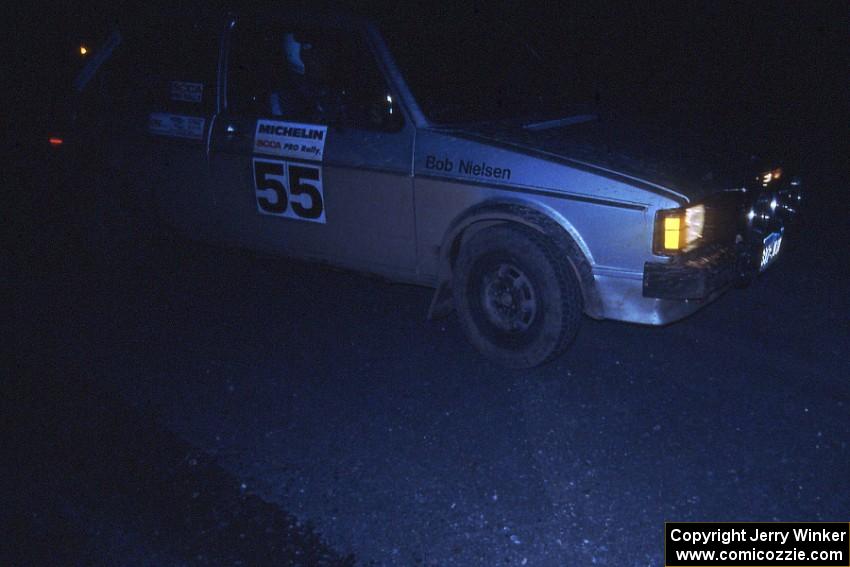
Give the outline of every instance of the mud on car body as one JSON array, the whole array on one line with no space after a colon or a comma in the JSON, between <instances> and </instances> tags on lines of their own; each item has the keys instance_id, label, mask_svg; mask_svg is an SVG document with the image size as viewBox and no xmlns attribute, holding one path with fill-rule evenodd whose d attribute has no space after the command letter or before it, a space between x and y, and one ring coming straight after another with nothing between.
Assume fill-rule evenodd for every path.
<instances>
[{"instance_id":1,"label":"mud on car body","mask_svg":"<svg viewBox=\"0 0 850 567\"><path fill-rule=\"evenodd\" d=\"M801 198L800 180L773 164L767 167L749 162L733 167L707 153L695 160L684 156L667 133L654 134L584 108L560 104L546 107L541 98L520 93L515 72L529 73L522 49L481 48L493 59L481 63L511 73L512 90L502 90L489 71L451 75L452 48L429 45L430 61L415 66L417 42L405 43L415 53L396 57L377 27L362 18L281 13L229 15L215 25L175 22L173 37L149 37L159 48L141 50L149 60L117 129L99 135L115 171L132 182L134 197L149 195L162 220L196 239L238 245L378 274L389 279L435 287L430 316L456 311L470 341L493 360L512 367L532 367L556 357L574 339L583 315L651 325L667 324L695 312L736 281L751 277L773 264ZM454 100L441 106L436 100L446 93ZM433 91L442 84L450 93ZM539 84L527 79L525 89Z\"/></svg>"}]
</instances>

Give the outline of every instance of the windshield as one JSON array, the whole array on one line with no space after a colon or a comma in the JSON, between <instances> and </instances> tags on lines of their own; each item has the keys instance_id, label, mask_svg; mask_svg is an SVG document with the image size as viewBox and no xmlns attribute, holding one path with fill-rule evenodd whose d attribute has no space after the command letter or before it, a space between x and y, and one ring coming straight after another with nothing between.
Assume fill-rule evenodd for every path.
<instances>
[{"instance_id":1,"label":"windshield","mask_svg":"<svg viewBox=\"0 0 850 567\"><path fill-rule=\"evenodd\" d=\"M419 104L429 120L439 123L464 123L506 119L537 120L560 117L570 112L569 75L563 60L552 57L552 46L542 45L531 36L501 22L433 18L426 25L421 20L414 25L384 25L383 32L403 74Z\"/></svg>"}]
</instances>

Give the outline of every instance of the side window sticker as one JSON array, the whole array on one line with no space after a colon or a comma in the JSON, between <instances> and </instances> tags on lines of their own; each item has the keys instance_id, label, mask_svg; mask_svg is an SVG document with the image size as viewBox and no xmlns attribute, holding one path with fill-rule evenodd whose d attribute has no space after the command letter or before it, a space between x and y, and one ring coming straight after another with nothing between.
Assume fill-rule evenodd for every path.
<instances>
[{"instance_id":1,"label":"side window sticker","mask_svg":"<svg viewBox=\"0 0 850 567\"><path fill-rule=\"evenodd\" d=\"M148 121L148 130L151 134L199 141L203 140L204 134L205 119L200 117L188 116L156 112L149 114Z\"/></svg>"},{"instance_id":2,"label":"side window sticker","mask_svg":"<svg viewBox=\"0 0 850 567\"><path fill-rule=\"evenodd\" d=\"M204 83L177 81L171 81L170 86L170 100L177 101L195 103L201 103L203 91Z\"/></svg>"}]
</instances>

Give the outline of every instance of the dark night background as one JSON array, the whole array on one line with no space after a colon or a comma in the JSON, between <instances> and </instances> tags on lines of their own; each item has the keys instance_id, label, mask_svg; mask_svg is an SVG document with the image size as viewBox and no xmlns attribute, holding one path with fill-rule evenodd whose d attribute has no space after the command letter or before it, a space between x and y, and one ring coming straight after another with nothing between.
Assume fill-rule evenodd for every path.
<instances>
[{"instance_id":1,"label":"dark night background","mask_svg":"<svg viewBox=\"0 0 850 567\"><path fill-rule=\"evenodd\" d=\"M777 265L745 290L733 290L686 321L661 329L587 320L571 350L547 366L524 373L489 364L467 344L454 320L424 321L431 292L232 249L220 250L186 240L158 237L109 257L80 244L74 183L46 183L45 165L51 157L43 143L76 46L99 43L110 23L165 27L173 10L191 13L202 5L153 6L61 2L6 7L2 176L3 374L0 485L0 563L15 565L347 564L404 565L661 565L663 521L847 520L850 509L850 319L848 168L848 4L844 2L707 3L566 3L556 8L491 4L446 10L429 6L420 18L507 22L552 62L552 84L618 113L706 131L740 150L781 157L806 179L804 220ZM367 1L356 9L388 22L413 15L409 6ZM302 289L314 306L308 314L300 301L280 289Z\"/></svg>"}]
</instances>

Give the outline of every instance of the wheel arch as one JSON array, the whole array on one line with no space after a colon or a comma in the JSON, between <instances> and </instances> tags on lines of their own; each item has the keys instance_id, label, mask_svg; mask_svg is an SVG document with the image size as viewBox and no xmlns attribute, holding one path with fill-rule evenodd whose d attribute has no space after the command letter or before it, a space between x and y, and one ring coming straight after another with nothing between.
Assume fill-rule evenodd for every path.
<instances>
[{"instance_id":1,"label":"wheel arch","mask_svg":"<svg viewBox=\"0 0 850 567\"><path fill-rule=\"evenodd\" d=\"M439 251L437 285L428 313L429 318L444 316L453 310L451 288L454 266L463 242L482 229L502 223L514 223L526 226L544 235L560 249L566 251L567 257L580 285L586 314L595 318L602 318L602 304L592 273L593 260L589 250L578 232L564 217L552 209L541 204L509 200L494 200L480 203L466 210L454 219L445 233Z\"/></svg>"}]
</instances>

